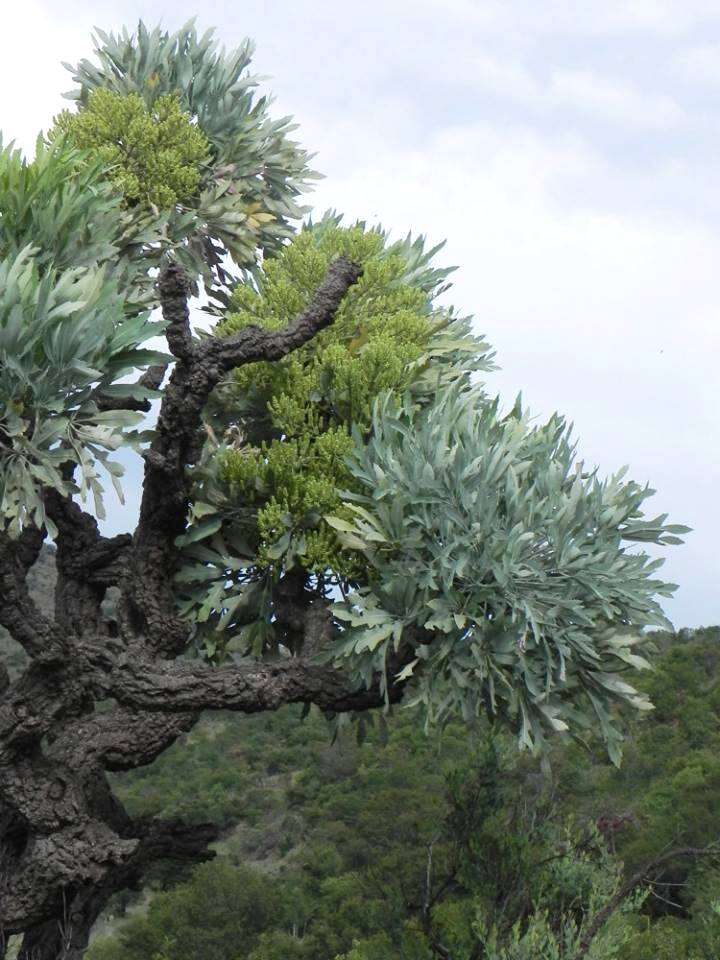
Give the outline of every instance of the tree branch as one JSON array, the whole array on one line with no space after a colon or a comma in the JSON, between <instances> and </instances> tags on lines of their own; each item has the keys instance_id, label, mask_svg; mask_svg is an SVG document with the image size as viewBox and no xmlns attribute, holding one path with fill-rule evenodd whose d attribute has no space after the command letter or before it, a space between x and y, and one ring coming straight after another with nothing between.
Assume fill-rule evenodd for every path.
<instances>
[{"instance_id":1,"label":"tree branch","mask_svg":"<svg viewBox=\"0 0 720 960\"><path fill-rule=\"evenodd\" d=\"M91 678L81 656L83 647L79 645L70 655L66 649L51 662L36 656L22 675L10 685L0 700L0 766L11 765L24 755L59 723L80 715L87 711L90 704L89 694ZM92 662L99 660L103 654L103 647L98 638L94 636L90 642L93 658L86 658Z\"/></svg>"},{"instance_id":2,"label":"tree branch","mask_svg":"<svg viewBox=\"0 0 720 960\"><path fill-rule=\"evenodd\" d=\"M594 939L613 913L632 892L637 887L647 879L649 874L666 863L675 860L688 857L693 858L711 855L720 856L720 848L716 842L703 848L688 847L675 849L659 856L631 876L618 890L608 902L591 920L580 943L579 948L575 956L575 960L582 960L587 954Z\"/></svg>"},{"instance_id":3,"label":"tree branch","mask_svg":"<svg viewBox=\"0 0 720 960\"><path fill-rule=\"evenodd\" d=\"M173 263L168 266L162 271L157 284L162 307L163 316L167 324L165 334L171 352L177 360L188 362L192 360L195 352L187 302L191 294L191 285L182 267Z\"/></svg>"},{"instance_id":4,"label":"tree branch","mask_svg":"<svg viewBox=\"0 0 720 960\"><path fill-rule=\"evenodd\" d=\"M241 365L261 360L269 361L280 359L306 343L331 323L338 307L350 286L357 282L362 274L362 268L344 258L339 258L331 264L326 277L315 293L309 305L303 313L283 330L272 332L253 326L246 327L232 337L223 340L214 338L202 341L198 348L199 357L205 362L217 363L220 369L216 384L221 375Z\"/></svg>"},{"instance_id":5,"label":"tree branch","mask_svg":"<svg viewBox=\"0 0 720 960\"><path fill-rule=\"evenodd\" d=\"M187 303L188 285L181 268L174 264L162 271L159 286L168 342L177 362L164 392L155 438L145 457L145 473L139 521L135 536L134 569L132 578L123 591L137 610L137 629L145 634L148 645L161 654L175 657L187 644L188 626L176 614L173 581L177 560L174 541L184 530L188 504L187 467L197 456L197 435L202 423L203 410L212 390L231 369L254 361L279 359L307 342L331 322L344 295L361 275L361 268L342 258L333 262L307 309L282 331L269 331L250 326L228 340L212 338L199 342L192 340Z\"/></svg>"},{"instance_id":6,"label":"tree branch","mask_svg":"<svg viewBox=\"0 0 720 960\"><path fill-rule=\"evenodd\" d=\"M199 713L193 712L159 713L121 707L107 713L79 718L66 726L61 735L53 742L48 751L48 756L55 760L61 760L74 770L96 764L110 771L125 771L149 764L177 739L180 735L189 731L199 719Z\"/></svg>"},{"instance_id":7,"label":"tree branch","mask_svg":"<svg viewBox=\"0 0 720 960\"><path fill-rule=\"evenodd\" d=\"M48 662L65 654L65 644L61 635L52 622L43 616L30 596L26 582L28 570L37 558L45 535L31 527L22 532L18 540L11 539L7 534L0 532L0 621L16 642L21 644L30 657L41 658Z\"/></svg>"},{"instance_id":8,"label":"tree branch","mask_svg":"<svg viewBox=\"0 0 720 960\"><path fill-rule=\"evenodd\" d=\"M10 873L0 873L0 929L5 934L22 932L34 927L40 928L48 913L63 913L60 890L74 891L72 902L66 905L77 923L76 936L89 933L83 920L91 918L90 926L112 893L139 879L148 865L159 859L193 862L211 859L215 854L207 848L219 835L215 824L186 825L180 822L146 819L131 822L132 837L121 837L100 822L92 822L68 827L49 836L40 835ZM82 903L94 910L79 909ZM86 899L92 893L92 902Z\"/></svg>"},{"instance_id":9,"label":"tree branch","mask_svg":"<svg viewBox=\"0 0 720 960\"><path fill-rule=\"evenodd\" d=\"M151 401L147 399L136 399L129 397L110 397L99 392L95 391L91 397L95 402L100 411L121 410L128 410L148 413L151 408ZM154 365L149 367L137 382L137 386L153 390L159 390L167 369L166 365Z\"/></svg>"},{"instance_id":10,"label":"tree branch","mask_svg":"<svg viewBox=\"0 0 720 960\"><path fill-rule=\"evenodd\" d=\"M58 575L56 590L56 620L63 629L77 636L85 632L101 632L101 604L107 587L117 584L123 575L130 553L131 537L128 533L107 539L100 534L96 519L84 511L69 497L63 496L55 490L47 489L44 498L46 511L58 528L56 564Z\"/></svg>"},{"instance_id":11,"label":"tree branch","mask_svg":"<svg viewBox=\"0 0 720 960\"><path fill-rule=\"evenodd\" d=\"M298 657L271 663L263 662L217 667L187 661L159 663L128 655L104 681L110 694L123 704L152 712L197 711L207 709L226 709L249 714L277 709L288 703L313 703L325 711L340 712L371 709L386 704L378 683L369 689L358 685L333 667L315 664ZM404 687L403 683L392 683L388 695L390 702L397 702L401 699Z\"/></svg>"},{"instance_id":12,"label":"tree branch","mask_svg":"<svg viewBox=\"0 0 720 960\"><path fill-rule=\"evenodd\" d=\"M57 913L59 892L66 888L71 890L79 884L100 884L109 873L128 864L140 845L139 839L124 839L100 822L83 822L46 835L37 834L10 874L0 875L0 916L4 930L9 933L22 932L43 922L49 916Z\"/></svg>"}]
</instances>

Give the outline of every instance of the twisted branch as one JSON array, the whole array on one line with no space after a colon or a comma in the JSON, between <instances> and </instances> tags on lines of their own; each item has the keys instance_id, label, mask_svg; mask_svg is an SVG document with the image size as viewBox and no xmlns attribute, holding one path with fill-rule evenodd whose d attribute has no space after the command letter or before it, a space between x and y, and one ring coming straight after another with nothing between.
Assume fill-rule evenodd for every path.
<instances>
[{"instance_id":1,"label":"twisted branch","mask_svg":"<svg viewBox=\"0 0 720 960\"><path fill-rule=\"evenodd\" d=\"M177 617L172 580L176 565L175 539L184 531L188 504L187 467L197 456L197 435L202 423L202 414L211 392L229 371L244 364L264 360L277 360L303 345L331 322L348 288L360 278L362 268L342 258L333 262L306 310L282 331L267 331L254 326L247 327L231 338L196 341L192 338L187 302L188 284L182 269L175 264L166 268L160 278L159 287L169 349L178 360L163 395L155 438L145 457L145 473L139 521L135 536L134 574L126 592L132 598L138 617L136 626L142 630L150 647L165 656L176 656L187 644L188 626Z\"/></svg>"}]
</instances>

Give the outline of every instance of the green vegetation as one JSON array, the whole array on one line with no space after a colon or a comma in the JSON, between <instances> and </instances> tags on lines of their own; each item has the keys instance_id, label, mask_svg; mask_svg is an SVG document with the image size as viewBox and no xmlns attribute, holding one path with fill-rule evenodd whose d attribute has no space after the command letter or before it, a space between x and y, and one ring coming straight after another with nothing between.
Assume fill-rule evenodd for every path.
<instances>
[{"instance_id":1,"label":"green vegetation","mask_svg":"<svg viewBox=\"0 0 720 960\"><path fill-rule=\"evenodd\" d=\"M141 960L155 956L175 960L396 960L573 960L584 930L623 880L670 848L708 845L720 835L720 812L717 806L720 747L720 628L654 636L661 650L656 671L645 675L642 688L658 706L633 722L622 768L608 763L599 738L551 752L548 774L532 758L517 753L511 738L484 725L470 729L451 723L440 736L420 734L407 711L398 710L385 726L368 728L362 744L346 730L331 744L325 720L314 712L300 724L295 709L268 717L240 718L229 715L208 719L147 769L116 777L116 789L132 813L215 821L224 827L216 860L198 868L177 886L178 873L158 872L149 911L117 922L117 934L94 942L90 960ZM720 950L720 871L714 858L678 858L630 893L593 941L589 960L649 960L656 957L713 960Z\"/></svg>"},{"instance_id":2,"label":"green vegetation","mask_svg":"<svg viewBox=\"0 0 720 960\"><path fill-rule=\"evenodd\" d=\"M436 250L425 251L422 238L390 244L383 232L365 226L341 227L336 216L308 226L276 257L267 261L256 288L239 284L230 298L228 314L215 331L219 337L231 336L251 324L278 331L305 308L335 257L344 256L363 266L363 276L344 298L334 323L301 349L278 362L260 362L238 369L220 397L233 424L222 445L207 450L202 492L225 518L225 535L230 545L254 554L263 568L295 563L323 577L357 578L367 567L355 552L343 550L325 518L330 512L352 517L340 494L354 485L345 461L354 448L351 430L368 434L375 398L384 392L426 391L430 356L434 379L442 378L462 354L468 369L489 369L484 342L471 334L468 321L432 305L448 272L429 265ZM194 540L218 530L219 522L215 517L191 533ZM195 505L195 516L207 517Z\"/></svg>"},{"instance_id":3,"label":"green vegetation","mask_svg":"<svg viewBox=\"0 0 720 960\"><path fill-rule=\"evenodd\" d=\"M655 595L666 595L673 589L651 577L659 563L625 548L626 541L676 542L684 528L664 524L665 517L644 521L640 508L650 491L623 479L625 470L605 480L583 470L564 420L558 416L535 428L518 404L507 417L480 390L455 382L425 408L385 395L376 407L368 441L356 444L349 471L361 492L352 499L353 522L332 518L343 545L361 551L371 572L368 587L358 587L334 612L346 627L335 650L364 677L383 669L400 636L416 627L415 659L405 667L403 677L419 672L415 698L433 723L452 713L467 718L487 713L507 720L517 732L520 748L541 749L547 732L575 731L598 724L613 762L620 761L622 736L613 721L612 704L621 701L641 711L651 708L646 698L627 682L628 668L648 669L650 649L641 627L666 623ZM439 639L427 645L428 631Z\"/></svg>"},{"instance_id":4,"label":"green vegetation","mask_svg":"<svg viewBox=\"0 0 720 960\"><path fill-rule=\"evenodd\" d=\"M143 203L165 209L194 196L200 183L202 165L209 161L209 142L203 133L182 110L176 95L160 96L149 109L140 96L133 93L123 96L108 90L99 89L90 93L86 110L74 114L66 110L57 117L54 135L64 135L73 146L90 152L105 164L128 204Z\"/></svg>"},{"instance_id":5,"label":"green vegetation","mask_svg":"<svg viewBox=\"0 0 720 960\"><path fill-rule=\"evenodd\" d=\"M327 600L340 629L325 655L363 684L378 676L385 685L391 654L406 648L400 679L413 679L413 696L430 724L451 715L500 717L516 732L521 748L541 750L548 733L599 726L613 761L620 760L622 737L611 708L618 702L645 711L649 703L629 681L628 673L648 668L650 651L642 627L666 625L658 599L675 589L654 577L660 561L627 549L628 542L676 544L687 528L642 516L650 490L626 479L624 469L606 479L584 471L565 420L558 415L536 427L518 402L507 414L471 376L493 368L487 343L472 333L471 321L433 303L449 271L436 267L421 238L390 244L382 230L344 226L330 214L305 229L257 272L255 285L238 284L215 334L223 340L252 325L278 331L304 310L333 259L342 255L362 265L364 273L344 298L333 324L283 361L248 363L214 394L203 458L193 470L194 492L187 531L180 540L187 561L178 578L184 589L183 613L195 621L197 650L215 662L232 654L301 653L305 635L277 615L277 590L295 591L299 608L314 594Z\"/></svg>"}]
</instances>

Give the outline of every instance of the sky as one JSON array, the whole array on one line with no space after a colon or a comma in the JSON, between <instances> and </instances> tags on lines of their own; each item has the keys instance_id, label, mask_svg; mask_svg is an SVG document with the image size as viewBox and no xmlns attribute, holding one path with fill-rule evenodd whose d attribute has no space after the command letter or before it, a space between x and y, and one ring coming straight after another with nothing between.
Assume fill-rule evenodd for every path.
<instances>
[{"instance_id":1,"label":"sky","mask_svg":"<svg viewBox=\"0 0 720 960\"><path fill-rule=\"evenodd\" d=\"M115 30L142 20L174 30L197 13L199 29L213 27L228 50L250 35L258 44L253 69L268 78L261 89L275 92L275 115L293 114L299 126L295 137L315 154L314 165L325 177L306 200L319 213L328 208L390 228L395 236L421 232L432 243L448 240L437 262L459 267L446 300L470 315L495 347L501 368L486 385L510 404L519 390L538 418L558 410L574 423L581 457L605 475L628 463L632 478L657 490L646 508L694 528L683 546L667 548L662 576L680 587L665 609L676 627L720 623L720 495L720 163L720 6L716 0L543 0L366 0L361 4L300 0L242 3L135 0L27 0L4 7L0 51L0 131L27 150L65 103L60 95L74 84L61 63L92 56L91 29ZM130 495L125 510L109 500L107 530L133 529L135 500ZM141 475L131 464L127 487Z\"/></svg>"}]
</instances>

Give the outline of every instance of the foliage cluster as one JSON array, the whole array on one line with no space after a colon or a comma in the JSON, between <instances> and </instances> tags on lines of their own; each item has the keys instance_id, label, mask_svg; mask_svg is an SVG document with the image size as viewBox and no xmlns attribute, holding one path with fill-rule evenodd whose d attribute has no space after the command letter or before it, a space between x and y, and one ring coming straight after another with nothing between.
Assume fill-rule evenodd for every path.
<instances>
[{"instance_id":1,"label":"foliage cluster","mask_svg":"<svg viewBox=\"0 0 720 960\"><path fill-rule=\"evenodd\" d=\"M335 216L310 225L264 266L255 287L239 285L216 335L229 336L251 324L278 330L303 309L334 256L346 255L363 265L363 278L348 294L333 326L281 363L256 363L240 370L215 399L215 438L195 472L195 498L184 543L189 561L179 576L188 589L183 610L198 622L198 646L215 659L231 650L258 655L280 647L272 603L273 587L290 570L298 571L322 596L339 587L343 597L331 609L342 628L329 655L365 682L386 673L390 653L414 644L415 657L400 676L416 676L416 699L432 722L459 710L465 718L485 712L506 719L517 731L521 746L539 750L548 731L578 730L599 722L613 760L619 761L622 738L609 707L618 700L644 710L649 705L622 674L648 666L644 626L666 624L655 596L669 595L673 588L652 576L661 562L627 548L629 542L678 543L686 528L642 516L642 504L653 491L623 479L624 470L606 480L585 471L561 416L535 427L518 402L505 416L470 375L492 368L487 344L471 334L469 320L433 304L448 271L433 267L434 249L425 253L422 238L389 244L383 232L360 224L344 229Z\"/></svg>"},{"instance_id":2,"label":"foliage cluster","mask_svg":"<svg viewBox=\"0 0 720 960\"><path fill-rule=\"evenodd\" d=\"M143 251L147 266L167 262L168 256L182 264L193 279L200 276L208 283L229 278L224 260L228 254L237 269L253 270L259 252L276 251L291 233L290 223L303 214L296 200L316 175L307 168L308 156L289 136L294 127L289 118L270 119L270 97L255 97L256 78L248 72L254 48L249 39L230 54L221 49L211 30L199 36L192 21L172 33L138 23L137 34L97 32L95 63L85 59L70 69L78 86L66 96L76 103L77 113L62 115L59 125L73 141L112 162L107 175L122 186L127 201L137 201L134 214L140 224L147 216L149 202L165 209L158 218L156 209L152 221L161 239Z\"/></svg>"},{"instance_id":3,"label":"foliage cluster","mask_svg":"<svg viewBox=\"0 0 720 960\"><path fill-rule=\"evenodd\" d=\"M371 572L370 583L334 609L347 626L337 650L367 677L382 668L389 652L412 626L423 628L406 675L423 666L417 698L433 721L452 709L467 718L484 712L508 718L519 730L520 746L535 748L543 743L545 729L564 731L599 723L613 759L619 761L622 736L614 727L609 703L616 699L647 710L649 703L621 676L628 668L647 669L649 662L638 654L649 645L639 628L666 622L654 595L668 595L672 588L649 576L663 562L626 550L624 542L672 543L687 528L665 524L665 516L644 520L640 506L652 491L623 480L624 470L602 482L595 472L585 473L563 419L555 415L543 426L533 426L518 405L505 418L481 393L453 385L426 409L388 397L377 403L368 442L357 443L349 468L358 490L349 504L354 519L331 518L343 544L364 554ZM440 638L428 643L427 632Z\"/></svg>"},{"instance_id":4,"label":"foliage cluster","mask_svg":"<svg viewBox=\"0 0 720 960\"><path fill-rule=\"evenodd\" d=\"M55 135L64 135L72 145L99 158L111 172L113 180L128 204L153 205L161 209L171 208L195 195L201 179L202 167L209 159L209 143L202 131L191 123L189 116L182 111L177 97L169 94L158 98L149 108L138 94L121 95L105 89L97 89L89 95L86 109L75 114L65 111L57 117Z\"/></svg>"},{"instance_id":5,"label":"foliage cluster","mask_svg":"<svg viewBox=\"0 0 720 960\"><path fill-rule=\"evenodd\" d=\"M0 356L2 371L0 386L0 506L5 527L14 535L29 522L45 523L41 486L92 497L101 517L103 488L97 466L104 467L115 486L123 470L109 455L121 445L135 446L143 439L132 429L142 418L128 411L101 408L99 399L127 396L135 401L155 397L151 391L119 382L133 372L167 360L166 355L143 349L144 342L161 331L144 310L154 295L152 269L172 258L184 265L191 279L231 279L223 264L228 254L237 270L254 270L259 253L275 250L290 233L289 221L302 213L295 200L307 180L306 154L287 138L289 122L269 120L267 98L254 99L255 80L246 73L253 47L248 43L230 56L219 52L210 32L199 39L192 23L171 34L139 25L137 37L99 34L98 67L84 60L75 70L77 113L64 112L47 140L38 139L35 156L28 160L10 147L0 150ZM65 460L80 468L78 485L61 477L58 467Z\"/></svg>"},{"instance_id":6,"label":"foliage cluster","mask_svg":"<svg viewBox=\"0 0 720 960\"><path fill-rule=\"evenodd\" d=\"M136 446L141 437L133 429L142 420L140 414L120 409L100 410L97 396L123 395L133 390L117 382L127 373L164 357L140 347L161 329L144 314L126 315L120 290L103 267L77 267L59 271L51 267L41 273L32 247L26 247L11 259L0 260L0 442L4 451L0 467L0 508L6 529L15 536L29 523L44 524L52 537L57 531L45 513L41 487L53 488L64 495L79 492L83 497L92 494L97 515L104 516L98 465L103 466L122 497L117 481L123 470L109 455L121 446ZM81 468L77 485L65 477L62 467L69 460Z\"/></svg>"},{"instance_id":7,"label":"foliage cluster","mask_svg":"<svg viewBox=\"0 0 720 960\"><path fill-rule=\"evenodd\" d=\"M306 306L334 257L343 255L363 265L363 277L347 294L332 326L299 351L279 362L251 364L237 372L218 396L214 409L220 441L207 447L205 461L196 472L197 494L186 544L203 543L187 552L200 562L185 569L183 580L200 579L194 595L198 620L205 624L205 634L216 640L216 629L257 618L271 619L271 610L262 607L268 581L276 580L284 569L299 566L328 584L342 584L366 573L355 552L343 550L325 518L328 513L346 512L342 492L353 484L345 462L353 448L352 429L368 433L374 399L383 392L412 390L419 401L455 377L490 366L486 343L471 333L468 320L432 305L448 272L430 264L436 250L425 251L423 237L390 243L381 229L368 229L362 222L345 229L330 215L308 227L276 257L267 261L256 289L244 284L234 290L227 316L217 329L217 336L230 336L250 324L273 330L282 328ZM228 590L228 568L234 566L236 584ZM214 560L217 580L207 591Z\"/></svg>"},{"instance_id":8,"label":"foliage cluster","mask_svg":"<svg viewBox=\"0 0 720 960\"><path fill-rule=\"evenodd\" d=\"M432 313L431 297L444 272L427 270L425 276L412 275L412 254L425 263L434 251L424 254L421 242L386 246L382 232L357 226L344 230L329 219L305 231L276 258L269 262L257 292L246 286L238 287L230 300L230 313L217 330L219 336L231 335L251 323L267 329L280 329L304 309L335 256L343 255L363 266L363 276L347 295L332 326L304 348L279 363L254 364L237 371L228 394L229 407L241 436L252 435L253 445L237 444L219 452L219 478L234 502L260 505L257 518L260 559L268 563L287 551L294 534L304 536L305 543L293 543L293 553L305 568L321 573L329 568L343 574L347 563L322 517L341 504L339 492L351 482L345 461L352 448L351 425L368 430L373 399L384 390L403 390L413 378L413 366L427 351L434 328L448 323ZM468 338L468 351L476 344Z\"/></svg>"}]
</instances>

